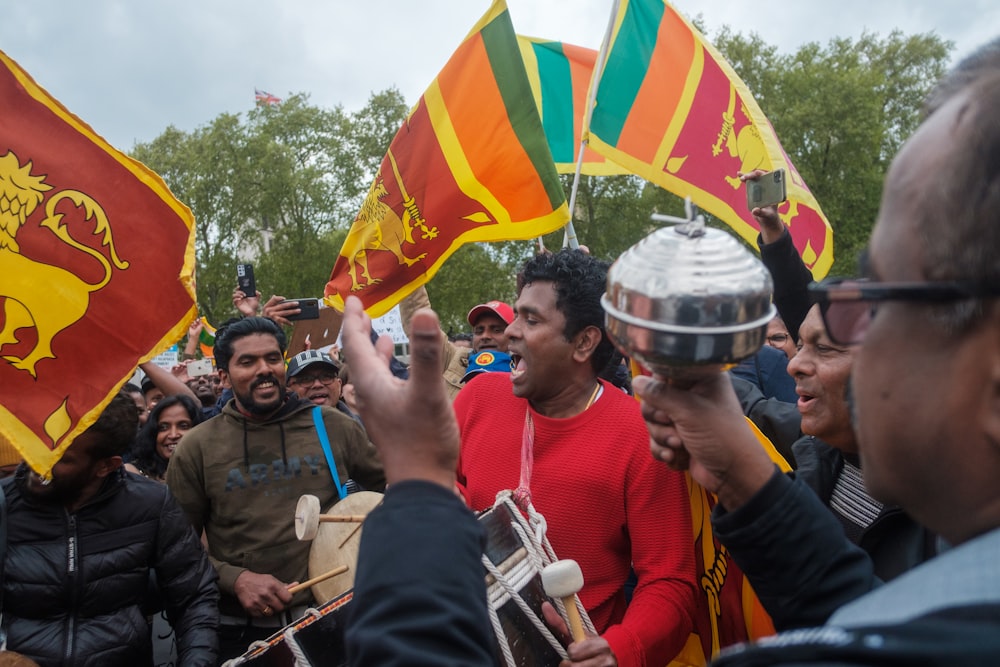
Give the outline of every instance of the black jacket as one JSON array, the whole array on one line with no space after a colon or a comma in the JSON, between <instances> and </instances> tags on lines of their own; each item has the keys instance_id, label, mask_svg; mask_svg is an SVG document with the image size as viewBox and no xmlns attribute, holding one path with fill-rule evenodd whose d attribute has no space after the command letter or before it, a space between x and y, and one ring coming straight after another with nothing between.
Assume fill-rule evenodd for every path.
<instances>
[{"instance_id":1,"label":"black jacket","mask_svg":"<svg viewBox=\"0 0 1000 667\"><path fill-rule=\"evenodd\" d=\"M383 503L367 516L361 540L355 586L345 635L349 665L409 666L492 666L496 664L481 561L485 538L481 525L455 494L430 482L403 481L387 489Z\"/></svg>"},{"instance_id":2,"label":"black jacket","mask_svg":"<svg viewBox=\"0 0 1000 667\"><path fill-rule=\"evenodd\" d=\"M888 581L909 570L937 554L938 550L937 538L935 534L921 526L896 505L885 505L875 521L863 531L857 544L872 558L875 574L884 581ZM844 458L841 452L815 437L806 436L794 444L792 448L797 465L796 475L814 490L824 504L829 506L834 487L844 465Z\"/></svg>"},{"instance_id":3,"label":"black jacket","mask_svg":"<svg viewBox=\"0 0 1000 667\"><path fill-rule=\"evenodd\" d=\"M882 583L875 575L871 559L864 551L846 539L842 525L802 479L783 474L776 467L772 478L744 505L731 512L717 504L713 511L712 524L715 536L727 547L737 564L747 577L778 630L822 625L835 610L869 592Z\"/></svg>"},{"instance_id":4,"label":"black jacket","mask_svg":"<svg viewBox=\"0 0 1000 667\"><path fill-rule=\"evenodd\" d=\"M744 413L771 442L793 469L797 466L792 449L794 444L802 437L801 429L801 417L795 403L790 403L774 398L766 398L754 384L740 377L730 374L733 387Z\"/></svg>"},{"instance_id":5,"label":"black jacket","mask_svg":"<svg viewBox=\"0 0 1000 667\"><path fill-rule=\"evenodd\" d=\"M773 301L789 332L796 341L799 337L798 330L812 305L810 296L807 289L813 278L811 271L806 267L794 245L787 227L779 239L769 244L763 244L762 236L758 235L757 242L760 249L762 262L772 275L774 286Z\"/></svg>"},{"instance_id":6,"label":"black jacket","mask_svg":"<svg viewBox=\"0 0 1000 667\"><path fill-rule=\"evenodd\" d=\"M148 597L151 571L156 574L160 595L176 634L179 663L186 666L215 665L217 655L218 593L215 574L198 538L166 486L120 469L107 478L95 497L71 515L60 505L40 503L24 492L27 470L23 464L15 476L3 481L8 503L8 541L3 589L3 625L7 632L9 649L27 655L42 665L121 667L149 665L152 660L150 630L142 608Z\"/></svg>"}]
</instances>

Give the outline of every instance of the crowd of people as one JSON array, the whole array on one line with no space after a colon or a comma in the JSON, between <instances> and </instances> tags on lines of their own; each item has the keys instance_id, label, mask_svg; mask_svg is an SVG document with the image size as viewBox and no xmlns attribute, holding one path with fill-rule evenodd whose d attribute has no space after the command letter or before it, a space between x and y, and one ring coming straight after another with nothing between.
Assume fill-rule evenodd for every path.
<instances>
[{"instance_id":1,"label":"crowd of people","mask_svg":"<svg viewBox=\"0 0 1000 667\"><path fill-rule=\"evenodd\" d=\"M704 600L693 552L689 481L698 483L718 498L710 520L716 537L744 574L779 634L756 643L732 645L714 657L715 665L990 665L1000 660L1000 539L1000 229L994 220L1000 207L1000 40L993 41L959 64L931 93L922 123L893 161L859 279L813 282L775 208L755 209L762 260L772 275L778 318L768 327L766 348L741 368L681 384L644 374L616 383L624 367L607 337L600 303L609 265L579 249L541 254L524 263L512 305L493 300L469 310L470 347L447 339L422 289L403 304L412 362L405 372L392 363L392 341L376 337L358 299L347 298L343 327L344 359L312 349L287 357L285 326L296 305L274 296L257 315L261 295L233 294L241 315L216 331L213 374L189 374L187 362L170 371L145 363L145 382L122 391L43 479L21 463L2 484L0 523L2 631L8 648L44 665L138 665L151 663L150 617L161 610L175 632L177 665L215 665L236 658L319 603L309 590L289 590L307 578L309 544L296 538L293 518L300 495L311 494L327 508L357 489L385 492L383 502L365 519L342 660L353 665L498 665L483 576L483 531L475 516L508 489L521 509L546 517L546 536L559 557L577 560L585 578L579 598L591 624L583 639L571 639L563 618L547 603L544 620L567 647L566 665L667 665L689 642ZM793 470L783 473L760 442L764 434Z\"/></svg>"}]
</instances>

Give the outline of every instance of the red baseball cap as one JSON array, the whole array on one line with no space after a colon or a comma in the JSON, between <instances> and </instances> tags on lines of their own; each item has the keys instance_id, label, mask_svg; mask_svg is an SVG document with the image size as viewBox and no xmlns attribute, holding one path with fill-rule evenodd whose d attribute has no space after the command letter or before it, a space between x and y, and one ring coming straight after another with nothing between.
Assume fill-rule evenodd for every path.
<instances>
[{"instance_id":1,"label":"red baseball cap","mask_svg":"<svg viewBox=\"0 0 1000 667\"><path fill-rule=\"evenodd\" d=\"M478 305L471 309L468 314L467 320L471 326L475 326L475 321L485 313L490 312L495 314L501 318L508 326L514 319L514 313L512 307L503 301L493 300L486 303Z\"/></svg>"}]
</instances>

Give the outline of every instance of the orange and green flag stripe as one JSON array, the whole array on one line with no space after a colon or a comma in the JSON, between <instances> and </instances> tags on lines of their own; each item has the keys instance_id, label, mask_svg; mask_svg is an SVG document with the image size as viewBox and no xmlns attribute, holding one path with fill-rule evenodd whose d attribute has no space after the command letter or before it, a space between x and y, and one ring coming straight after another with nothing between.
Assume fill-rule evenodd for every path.
<instances>
[{"instance_id":1,"label":"orange and green flag stripe","mask_svg":"<svg viewBox=\"0 0 1000 667\"><path fill-rule=\"evenodd\" d=\"M566 43L518 35L518 42L533 95L557 170L565 174L575 173L584 125L584 119L589 90L598 53L594 50ZM628 170L589 148L585 148L581 170L585 175L605 175L628 174Z\"/></svg>"},{"instance_id":2,"label":"orange and green flag stripe","mask_svg":"<svg viewBox=\"0 0 1000 667\"><path fill-rule=\"evenodd\" d=\"M783 168L787 171L788 200L778 208L792 235L794 244L817 280L825 276L833 262L833 232L819 205L780 144L776 134L744 83L697 29L664 0L620 0L587 134L590 147L639 175L680 196L690 197L695 204L724 221L752 245L760 229L747 208L745 190L736 173Z\"/></svg>"},{"instance_id":3,"label":"orange and green flag stripe","mask_svg":"<svg viewBox=\"0 0 1000 667\"><path fill-rule=\"evenodd\" d=\"M214 358L214 347L216 330L207 320L204 316L200 316L200 320L202 324L202 329L199 335L199 346L204 358Z\"/></svg>"},{"instance_id":4,"label":"orange and green flag stripe","mask_svg":"<svg viewBox=\"0 0 1000 667\"><path fill-rule=\"evenodd\" d=\"M393 141L336 261L325 290L327 304L342 310L344 298L353 293L361 298L370 316L382 315L415 288L429 281L447 258L465 242L531 239L564 226L569 218L567 204L532 94L505 2L498 0L475 26L409 114Z\"/></svg>"}]
</instances>

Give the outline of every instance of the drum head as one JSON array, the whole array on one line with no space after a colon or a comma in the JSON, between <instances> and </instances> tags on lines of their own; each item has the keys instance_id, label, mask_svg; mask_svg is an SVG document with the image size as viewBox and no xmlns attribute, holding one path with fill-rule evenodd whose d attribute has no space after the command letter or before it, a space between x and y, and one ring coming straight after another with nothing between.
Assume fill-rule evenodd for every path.
<instances>
[{"instance_id":1,"label":"drum head","mask_svg":"<svg viewBox=\"0 0 1000 667\"><path fill-rule=\"evenodd\" d=\"M348 566L348 571L316 584L310 587L317 604L323 604L332 599L353 588L355 572L363 524L355 523L321 522L310 549L308 573L311 579L342 565ZM341 516L352 515L366 515L382 501L383 494L369 491L362 491L348 495L327 510L324 514Z\"/></svg>"}]
</instances>

